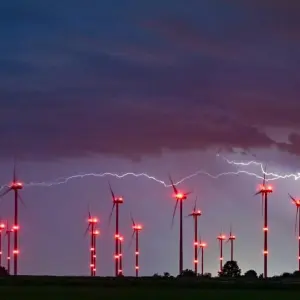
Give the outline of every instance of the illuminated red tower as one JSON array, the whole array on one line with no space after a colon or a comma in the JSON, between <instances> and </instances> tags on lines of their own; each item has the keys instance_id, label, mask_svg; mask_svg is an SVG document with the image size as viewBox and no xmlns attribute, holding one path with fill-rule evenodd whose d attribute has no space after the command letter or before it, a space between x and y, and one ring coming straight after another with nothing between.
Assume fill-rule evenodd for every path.
<instances>
[{"instance_id":1,"label":"illuminated red tower","mask_svg":"<svg viewBox=\"0 0 300 300\"><path fill-rule=\"evenodd\" d=\"M220 254L219 261L220 259L220 272L222 272L223 268L223 243L225 239L226 241L226 237L225 235L220 233L218 237L216 238L219 240Z\"/></svg>"},{"instance_id":2,"label":"illuminated red tower","mask_svg":"<svg viewBox=\"0 0 300 300\"><path fill-rule=\"evenodd\" d=\"M3 231L6 227L4 223L0 223L0 266L2 266L2 256L3 252L2 245L2 233Z\"/></svg>"},{"instance_id":3,"label":"illuminated red tower","mask_svg":"<svg viewBox=\"0 0 300 300\"><path fill-rule=\"evenodd\" d=\"M19 198L22 202L21 196L20 198L19 191L23 188L23 184L17 180L16 173L16 169L14 165L13 180L10 186L4 192L0 197L2 197L11 191L14 191L14 223L13 227L14 239L13 253L14 271L14 275L18 275L18 257L19 253L18 244L18 234L20 227L19 229L18 216L19 218L18 211L18 202Z\"/></svg>"},{"instance_id":4,"label":"illuminated red tower","mask_svg":"<svg viewBox=\"0 0 300 300\"><path fill-rule=\"evenodd\" d=\"M133 231L132 238L133 238L135 234L135 272L137 278L139 275L139 232L143 229L142 225L136 224L134 221L133 217L131 215L132 225L133 223L132 227Z\"/></svg>"},{"instance_id":5,"label":"illuminated red tower","mask_svg":"<svg viewBox=\"0 0 300 300\"><path fill-rule=\"evenodd\" d=\"M198 246L199 246L199 251L201 248L201 274L203 277L204 273L204 250L207 246L207 243L201 241L201 238L200 238Z\"/></svg>"},{"instance_id":6,"label":"illuminated red tower","mask_svg":"<svg viewBox=\"0 0 300 300\"><path fill-rule=\"evenodd\" d=\"M298 269L300 272L300 219L299 215L300 205L300 200L296 199L290 195L289 195L292 201L292 202L296 207L296 213L295 228L295 232L296 236L298 233Z\"/></svg>"},{"instance_id":7,"label":"illuminated red tower","mask_svg":"<svg viewBox=\"0 0 300 300\"><path fill-rule=\"evenodd\" d=\"M194 271L196 275L198 272L198 219L202 214L202 212L200 210L196 209L197 199L198 198L196 198L194 207L192 213L188 214L190 215L187 215L193 217L194 223Z\"/></svg>"},{"instance_id":8,"label":"illuminated red tower","mask_svg":"<svg viewBox=\"0 0 300 300\"><path fill-rule=\"evenodd\" d=\"M10 257L11 253L11 234L14 230L13 229L9 229L9 226L7 221L6 229L7 245L7 270L9 275L10 273L10 269L11 255Z\"/></svg>"},{"instance_id":9,"label":"illuminated red tower","mask_svg":"<svg viewBox=\"0 0 300 300\"><path fill-rule=\"evenodd\" d=\"M262 203L264 219L264 225L263 229L264 235L264 248L263 252L264 258L264 278L267 278L268 274L267 272L268 270L268 194L272 193L273 191L271 186L266 186L265 172L264 170L263 182L262 186L261 184L259 191L254 195L262 194Z\"/></svg>"},{"instance_id":10,"label":"illuminated red tower","mask_svg":"<svg viewBox=\"0 0 300 300\"><path fill-rule=\"evenodd\" d=\"M228 242L230 242L230 260L233 261L234 259L234 241L236 240L236 236L232 234L232 228L230 225L230 232L229 237L227 241Z\"/></svg>"},{"instance_id":11,"label":"illuminated red tower","mask_svg":"<svg viewBox=\"0 0 300 300\"><path fill-rule=\"evenodd\" d=\"M115 208L116 215L115 222L116 220L115 227L115 253L114 257L115 261L115 276L118 276L120 267L119 259L120 261L119 248L119 205L123 204L124 201L122 197L117 197L115 196L110 184L109 185L113 203L113 205L109 219L110 221L112 216L114 208Z\"/></svg>"},{"instance_id":12,"label":"illuminated red tower","mask_svg":"<svg viewBox=\"0 0 300 300\"><path fill-rule=\"evenodd\" d=\"M90 211L89 214L88 221L88 225L85 235L88 231L90 234L90 262L89 266L90 270L90 276L95 276L96 274L96 237L99 233L99 231L95 229L97 222L98 224L98 219L94 217L92 217Z\"/></svg>"},{"instance_id":13,"label":"illuminated red tower","mask_svg":"<svg viewBox=\"0 0 300 300\"><path fill-rule=\"evenodd\" d=\"M124 237L123 236L119 236L119 261L119 265L118 276L123 276L123 255L122 246L124 239Z\"/></svg>"},{"instance_id":14,"label":"illuminated red tower","mask_svg":"<svg viewBox=\"0 0 300 300\"><path fill-rule=\"evenodd\" d=\"M176 198L176 201L173 213L172 222L172 227L173 225L177 207L179 201L180 224L179 239L179 273L180 275L183 271L183 201L187 199L187 195L191 194L189 193L191 192L185 193L179 192L175 186L171 178L172 177L169 177L171 184L173 188L174 194L175 192L174 198Z\"/></svg>"}]
</instances>

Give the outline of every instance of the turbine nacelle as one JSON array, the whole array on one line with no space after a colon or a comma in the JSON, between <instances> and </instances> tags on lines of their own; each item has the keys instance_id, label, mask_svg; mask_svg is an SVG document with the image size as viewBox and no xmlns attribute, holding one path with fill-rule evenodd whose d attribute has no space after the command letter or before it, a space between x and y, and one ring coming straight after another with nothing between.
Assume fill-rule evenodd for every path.
<instances>
[{"instance_id":1,"label":"turbine nacelle","mask_svg":"<svg viewBox=\"0 0 300 300\"><path fill-rule=\"evenodd\" d=\"M23 183L18 181L14 182L12 182L10 186L10 189L17 190L19 190L23 188Z\"/></svg>"},{"instance_id":2,"label":"turbine nacelle","mask_svg":"<svg viewBox=\"0 0 300 300\"><path fill-rule=\"evenodd\" d=\"M0 231L6 228L6 225L4 223L0 223Z\"/></svg>"},{"instance_id":3,"label":"turbine nacelle","mask_svg":"<svg viewBox=\"0 0 300 300\"><path fill-rule=\"evenodd\" d=\"M88 221L90 224L94 224L98 223L98 219L96 218L89 218Z\"/></svg>"},{"instance_id":4,"label":"turbine nacelle","mask_svg":"<svg viewBox=\"0 0 300 300\"><path fill-rule=\"evenodd\" d=\"M228 239L229 240L235 240L236 238L236 236L234 235L230 235Z\"/></svg>"},{"instance_id":5,"label":"turbine nacelle","mask_svg":"<svg viewBox=\"0 0 300 300\"><path fill-rule=\"evenodd\" d=\"M132 227L134 231L139 231L143 229L142 225L136 224L137 225L133 225Z\"/></svg>"},{"instance_id":6,"label":"turbine nacelle","mask_svg":"<svg viewBox=\"0 0 300 300\"><path fill-rule=\"evenodd\" d=\"M226 239L226 236L223 234L221 234L216 238L221 241Z\"/></svg>"},{"instance_id":7,"label":"turbine nacelle","mask_svg":"<svg viewBox=\"0 0 300 300\"><path fill-rule=\"evenodd\" d=\"M207 247L207 243L203 242L200 242L199 245L200 248L204 248Z\"/></svg>"},{"instance_id":8,"label":"turbine nacelle","mask_svg":"<svg viewBox=\"0 0 300 300\"><path fill-rule=\"evenodd\" d=\"M261 194L259 193L263 194L268 193L272 193L273 191L273 189L271 185L265 186L267 185L260 185L258 192L255 194Z\"/></svg>"},{"instance_id":9,"label":"turbine nacelle","mask_svg":"<svg viewBox=\"0 0 300 300\"><path fill-rule=\"evenodd\" d=\"M187 193L185 193L179 192L174 195L174 196L176 199L177 200L186 200L187 198Z\"/></svg>"},{"instance_id":10,"label":"turbine nacelle","mask_svg":"<svg viewBox=\"0 0 300 300\"><path fill-rule=\"evenodd\" d=\"M189 216L197 217L202 215L202 214L201 210L194 210Z\"/></svg>"},{"instance_id":11,"label":"turbine nacelle","mask_svg":"<svg viewBox=\"0 0 300 300\"><path fill-rule=\"evenodd\" d=\"M124 201L123 197L114 197L113 201L115 205L116 204L122 204Z\"/></svg>"}]
</instances>

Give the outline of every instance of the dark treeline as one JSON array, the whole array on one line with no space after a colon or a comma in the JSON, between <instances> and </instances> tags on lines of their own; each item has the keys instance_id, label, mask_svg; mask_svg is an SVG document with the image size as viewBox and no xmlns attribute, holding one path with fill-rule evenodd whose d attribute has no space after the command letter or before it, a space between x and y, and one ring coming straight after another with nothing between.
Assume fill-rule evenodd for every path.
<instances>
[{"instance_id":1,"label":"dark treeline","mask_svg":"<svg viewBox=\"0 0 300 300\"><path fill-rule=\"evenodd\" d=\"M176 288L186 288L213 289L215 288L226 289L287 289L300 290L300 272L296 271L293 273L284 273L279 276L275 276L265 279L260 275L257 274L254 270L250 270L241 275L241 271L235 261L228 261L224 266L223 271L216 277L212 277L210 273L207 273L202 276L200 274L196 274L191 270L184 270L179 276L175 277L166 272L162 275L157 274L147 277L131 277L127 276L115 277L88 277L48 276L9 276L5 269L1 266L0 275L0 286L55 286L110 287L119 287Z\"/></svg>"}]
</instances>

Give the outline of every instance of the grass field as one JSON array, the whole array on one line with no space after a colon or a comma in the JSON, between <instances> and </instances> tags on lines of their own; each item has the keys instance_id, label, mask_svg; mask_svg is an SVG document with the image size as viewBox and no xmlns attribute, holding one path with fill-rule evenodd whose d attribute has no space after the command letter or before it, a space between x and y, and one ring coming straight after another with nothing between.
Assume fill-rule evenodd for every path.
<instances>
[{"instance_id":1,"label":"grass field","mask_svg":"<svg viewBox=\"0 0 300 300\"><path fill-rule=\"evenodd\" d=\"M85 287L70 287L42 286L37 287L31 286L29 287L20 286L16 287L0 287L0 295L1 299L10 300L51 300L67 300L72 299L77 300L95 300L106 299L104 300L117 299L135 300L146 299L152 300L161 299L179 299L183 300L203 299L207 300L228 299L232 300L251 299L258 300L262 299L266 300L289 299L299 296L299 291L287 291L265 290L217 290L191 289L179 288L169 289L159 288L159 289L134 287L130 288L122 287L109 288Z\"/></svg>"}]
</instances>

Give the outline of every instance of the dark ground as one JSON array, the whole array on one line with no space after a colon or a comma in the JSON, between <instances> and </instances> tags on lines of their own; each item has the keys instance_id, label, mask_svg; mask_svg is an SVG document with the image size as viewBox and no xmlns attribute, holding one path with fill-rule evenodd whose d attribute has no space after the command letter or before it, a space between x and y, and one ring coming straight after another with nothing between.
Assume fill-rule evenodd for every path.
<instances>
[{"instance_id":1,"label":"dark ground","mask_svg":"<svg viewBox=\"0 0 300 300\"><path fill-rule=\"evenodd\" d=\"M144 287L128 287L130 288L122 287L107 287L69 287L41 286L37 287L31 286L28 287L22 286L16 287L0 287L0 298L7 300L49 300L67 300L71 299L90 300L106 299L104 300L115 299L141 300L147 299L151 300L160 299L178 299L182 300L185 299L189 300L198 299L212 300L217 299L228 299L232 300L251 299L258 300L262 299L266 300L287 299L293 299L293 297L299 297L299 291L254 290L229 290L217 289L213 290L193 289L176 289L165 288L154 289L152 288L148 289Z\"/></svg>"}]
</instances>

